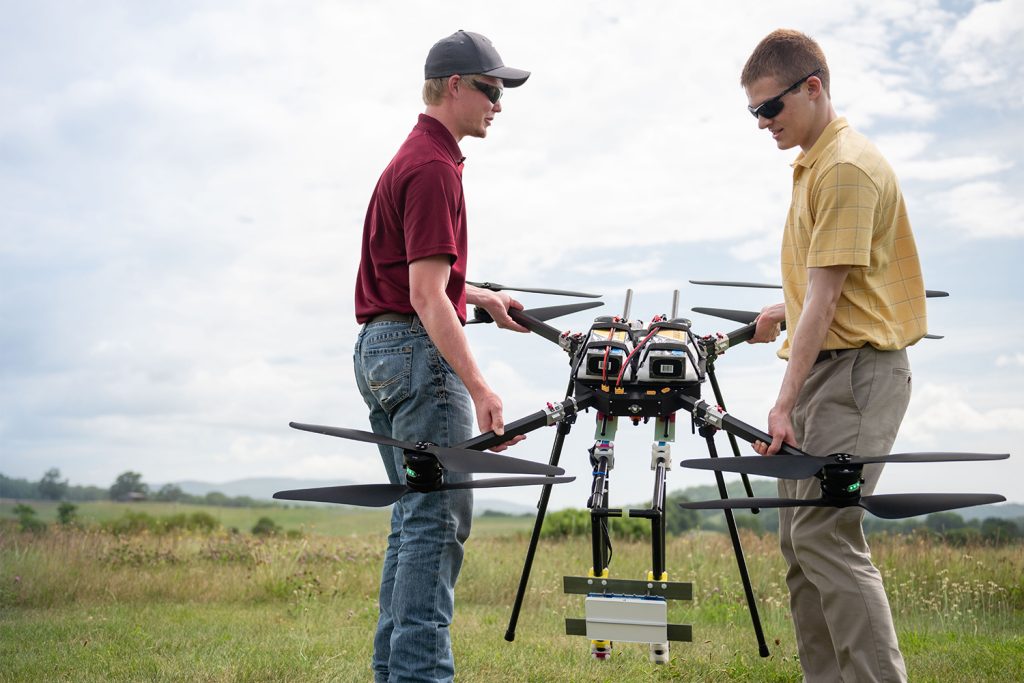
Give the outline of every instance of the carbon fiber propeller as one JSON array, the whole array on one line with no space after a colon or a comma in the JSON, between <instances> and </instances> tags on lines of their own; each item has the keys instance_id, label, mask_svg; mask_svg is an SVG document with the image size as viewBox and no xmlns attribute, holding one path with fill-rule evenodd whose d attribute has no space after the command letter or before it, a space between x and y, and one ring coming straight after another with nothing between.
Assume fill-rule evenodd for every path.
<instances>
[{"instance_id":1,"label":"carbon fiber propeller","mask_svg":"<svg viewBox=\"0 0 1024 683\"><path fill-rule=\"evenodd\" d=\"M889 494L866 496L841 502L824 499L743 498L720 500L680 503L681 508L692 509L733 509L758 508L808 507L848 507L856 505L881 518L888 519L898 519L973 506L996 503L1006 501L1005 497L995 494L934 493L922 494Z\"/></svg>"},{"instance_id":2,"label":"carbon fiber propeller","mask_svg":"<svg viewBox=\"0 0 1024 683\"><path fill-rule=\"evenodd\" d=\"M467 281L465 284L493 291L513 291L529 293L533 293L590 298L598 298L602 295L565 290L538 288L531 288L513 287L496 283L488 282L475 282Z\"/></svg>"},{"instance_id":3,"label":"carbon fiber propeller","mask_svg":"<svg viewBox=\"0 0 1024 683\"><path fill-rule=\"evenodd\" d=\"M766 476L785 479L803 479L816 475L824 466L834 465L841 466L846 465L855 466L874 463L913 463L999 460L1008 458L1010 454L967 453L955 452L920 452L918 453L900 453L883 456L854 456L835 454L823 457L800 455L747 456L722 459L713 458L682 460L681 465L688 468Z\"/></svg>"},{"instance_id":4,"label":"carbon fiber propeller","mask_svg":"<svg viewBox=\"0 0 1024 683\"><path fill-rule=\"evenodd\" d=\"M272 496L276 499L331 503L371 507L381 507L389 505L397 501L405 495L416 490L402 484L369 484L326 487L280 491ZM566 476L562 477L513 477L486 479L463 482L444 483L437 490L471 489L558 484L574 481L575 477Z\"/></svg>"},{"instance_id":5,"label":"carbon fiber propeller","mask_svg":"<svg viewBox=\"0 0 1024 683\"><path fill-rule=\"evenodd\" d=\"M439 446L426 443L410 443L374 433L351 429L291 422L290 426L296 429L354 440L395 447L408 451L433 455L444 468L456 472L501 473L545 475L562 475L565 471L559 467L480 451Z\"/></svg>"},{"instance_id":6,"label":"carbon fiber propeller","mask_svg":"<svg viewBox=\"0 0 1024 683\"><path fill-rule=\"evenodd\" d=\"M734 287L753 288L782 289L781 285L762 283L731 281L690 280L689 280L691 284L701 285ZM940 290L925 290L926 298L948 297L950 293Z\"/></svg>"},{"instance_id":7,"label":"carbon fiber propeller","mask_svg":"<svg viewBox=\"0 0 1024 683\"><path fill-rule=\"evenodd\" d=\"M740 310L702 307L695 307L691 309L695 312L747 324L753 323L759 314L756 312ZM924 338L933 339L942 339L943 335L926 334ZM781 324L781 329L787 329L784 320Z\"/></svg>"},{"instance_id":8,"label":"carbon fiber propeller","mask_svg":"<svg viewBox=\"0 0 1024 683\"><path fill-rule=\"evenodd\" d=\"M538 320L543 321L602 306L604 302L582 302L578 303L535 308L522 311ZM493 319L487 311L481 307L474 305L473 318L467 320L467 324L484 323L492 323Z\"/></svg>"}]
</instances>

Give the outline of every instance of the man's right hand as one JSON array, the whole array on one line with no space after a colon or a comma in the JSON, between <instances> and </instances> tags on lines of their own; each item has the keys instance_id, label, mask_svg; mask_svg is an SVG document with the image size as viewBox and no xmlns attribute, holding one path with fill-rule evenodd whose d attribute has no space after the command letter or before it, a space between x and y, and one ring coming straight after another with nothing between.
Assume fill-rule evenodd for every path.
<instances>
[{"instance_id":1,"label":"man's right hand","mask_svg":"<svg viewBox=\"0 0 1024 683\"><path fill-rule=\"evenodd\" d=\"M504 434L503 405L500 398L494 392L487 390L479 398L473 397L479 428L482 434L492 430L499 436ZM525 439L526 435L517 435L511 439L489 449L493 452L500 452Z\"/></svg>"},{"instance_id":2,"label":"man's right hand","mask_svg":"<svg viewBox=\"0 0 1024 683\"><path fill-rule=\"evenodd\" d=\"M781 332L781 324L785 319L785 303L780 303L767 306L763 308L758 316L755 320L755 333L748 343L767 343L774 342Z\"/></svg>"}]
</instances>

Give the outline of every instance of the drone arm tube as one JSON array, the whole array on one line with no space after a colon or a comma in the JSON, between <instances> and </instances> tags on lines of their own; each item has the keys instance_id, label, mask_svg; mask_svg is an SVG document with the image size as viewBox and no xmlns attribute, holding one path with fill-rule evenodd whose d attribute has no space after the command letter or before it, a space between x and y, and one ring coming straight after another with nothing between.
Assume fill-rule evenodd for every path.
<instances>
[{"instance_id":1,"label":"drone arm tube","mask_svg":"<svg viewBox=\"0 0 1024 683\"><path fill-rule=\"evenodd\" d=\"M561 339L561 333L555 328L519 310L510 310L509 314L512 319L519 324L542 337L557 344L562 345Z\"/></svg>"},{"instance_id":2,"label":"drone arm tube","mask_svg":"<svg viewBox=\"0 0 1024 683\"><path fill-rule=\"evenodd\" d=\"M751 443L758 441L767 443L772 439L770 435L734 417L719 407L710 405L706 401L688 396L680 396L681 405L697 419L707 423L715 428L724 430L728 433ZM808 454L797 448L784 443L779 452L788 455L797 455L808 456Z\"/></svg>"},{"instance_id":3,"label":"drone arm tube","mask_svg":"<svg viewBox=\"0 0 1024 683\"><path fill-rule=\"evenodd\" d=\"M547 409L538 411L520 419L507 424L503 435L497 435L492 431L481 434L467 441L455 445L454 447L475 450L485 450L515 437L564 420L594 405L594 397L592 393L580 392L580 396L575 399L569 397L560 403L548 404Z\"/></svg>"}]
</instances>

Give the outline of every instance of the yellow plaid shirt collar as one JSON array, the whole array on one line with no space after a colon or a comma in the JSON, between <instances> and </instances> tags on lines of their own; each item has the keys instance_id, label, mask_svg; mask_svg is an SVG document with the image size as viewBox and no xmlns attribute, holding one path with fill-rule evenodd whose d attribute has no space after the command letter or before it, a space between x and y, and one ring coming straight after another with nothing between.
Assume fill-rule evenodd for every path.
<instances>
[{"instance_id":1,"label":"yellow plaid shirt collar","mask_svg":"<svg viewBox=\"0 0 1024 683\"><path fill-rule=\"evenodd\" d=\"M811 168L824 151L836 138L839 132L848 127L847 120L843 117L838 117L830 122L825 128L810 150L799 154L791 165L793 167L801 166L807 168Z\"/></svg>"}]
</instances>

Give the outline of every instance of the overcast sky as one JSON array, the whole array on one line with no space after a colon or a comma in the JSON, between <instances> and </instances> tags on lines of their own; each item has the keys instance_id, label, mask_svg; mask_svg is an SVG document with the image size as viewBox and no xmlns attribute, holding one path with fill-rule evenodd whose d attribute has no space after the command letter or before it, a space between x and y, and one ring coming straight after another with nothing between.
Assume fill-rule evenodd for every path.
<instances>
[{"instance_id":1,"label":"overcast sky","mask_svg":"<svg viewBox=\"0 0 1024 683\"><path fill-rule=\"evenodd\" d=\"M1024 431L1024 323L1022 317L1024 2L919 2L550 3L346 2L5 3L0 38L0 473L34 480L54 466L74 483L107 486L124 470L140 471L148 482L278 476L384 482L375 447L291 430L289 420L367 429L366 411L352 380L353 285L365 204L379 175L421 112L422 64L432 42L461 28L489 35L507 64L534 72L526 86L508 92L487 140L465 139L465 183L471 239L470 278L514 285L586 289L604 293L607 313L620 311L627 286L636 290L633 314L644 319L669 310L672 289L681 289L683 305L758 309L778 296L769 290L714 289L687 284L688 278L778 281L778 248L796 151L781 152L746 112L739 71L757 41L776 27L798 28L818 39L829 59L835 109L876 142L901 177L929 288L950 291L951 298L929 300L930 331L946 338L913 347L914 397L895 450L1013 451ZM568 369L563 352L541 339L475 326L467 331L485 375L505 400L509 422L561 397ZM879 491L988 491L1023 502L1024 452L1006 462L888 467ZM741 419L763 427L784 369L771 347L733 349L717 365L728 408ZM650 427L621 427L611 504L635 502L650 496ZM580 481L557 489L554 506L584 506L589 485L585 450L593 441L593 414L577 422L561 461ZM535 432L515 454L546 461L553 432ZM674 457L703 457L704 444L681 424ZM709 475L675 468L669 488L712 482ZM538 490L489 490L484 497L533 502ZM736 326L693 313L694 329L707 334ZM590 323L584 314L559 324L583 331ZM526 306L564 302L522 294Z\"/></svg>"}]
</instances>

